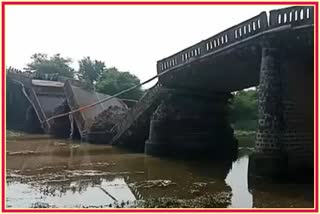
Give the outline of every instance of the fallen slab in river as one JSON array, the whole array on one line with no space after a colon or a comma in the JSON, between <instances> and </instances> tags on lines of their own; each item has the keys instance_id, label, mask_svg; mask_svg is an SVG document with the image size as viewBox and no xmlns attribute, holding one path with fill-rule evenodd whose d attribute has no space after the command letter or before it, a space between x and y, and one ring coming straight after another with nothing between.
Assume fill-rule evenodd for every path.
<instances>
[{"instance_id":1,"label":"fallen slab in river","mask_svg":"<svg viewBox=\"0 0 320 214\"><path fill-rule=\"evenodd\" d=\"M14 130L22 132L37 133L41 133L42 131L38 118L30 103L24 94L22 88L22 84L17 83L11 78L7 76L6 83L6 128L10 130ZM31 80L30 83L31 85Z\"/></svg>"},{"instance_id":2,"label":"fallen slab in river","mask_svg":"<svg viewBox=\"0 0 320 214\"><path fill-rule=\"evenodd\" d=\"M65 100L65 96L63 88L64 87L64 83L56 81L38 80L32 79L32 86L31 90L32 90L34 94L33 95L35 102L35 108L39 115L42 115L42 121L44 121L43 126L44 124L44 129L46 133L50 133L52 128L52 121L45 121L50 117L54 116L54 112L56 108L62 104Z\"/></svg>"},{"instance_id":3,"label":"fallen slab in river","mask_svg":"<svg viewBox=\"0 0 320 214\"><path fill-rule=\"evenodd\" d=\"M124 102L117 98L113 98L107 101L82 110L77 112L73 113L70 119L75 121L78 130L80 134L82 140L95 143L109 143L107 139L110 139L110 133L106 132L108 127L101 126L97 126L97 122L102 115L103 112L111 114L118 114L112 111L116 108L119 115L124 113L129 109ZM92 90L84 84L79 81L73 80L67 80L64 85L64 90L66 97L67 101L71 111L75 110L82 107L95 103L103 99L110 97L110 95L103 94ZM110 120L107 122L111 123L108 126L112 125L113 126L116 120L112 121ZM109 118L105 118L106 120Z\"/></svg>"},{"instance_id":4,"label":"fallen slab in river","mask_svg":"<svg viewBox=\"0 0 320 214\"><path fill-rule=\"evenodd\" d=\"M24 106L19 106L18 102L13 100L15 102L11 104L11 108L26 108L25 115L26 116L20 115L20 120L34 120L36 117L40 122L41 127L45 133L50 133L51 129L52 121L47 121L47 119L54 115L55 108L63 103L65 99L64 91L63 89L64 83L62 82L33 79L30 77L21 73L12 73L8 72L7 77L11 82L15 84L16 91L8 91L10 96L19 96L15 99L26 99L28 103L28 107ZM15 93L15 94L10 95L10 92ZM23 93L17 93L17 90L21 92ZM29 126L33 126L30 123Z\"/></svg>"},{"instance_id":5,"label":"fallen slab in river","mask_svg":"<svg viewBox=\"0 0 320 214\"><path fill-rule=\"evenodd\" d=\"M87 140L93 139L97 142L102 142L100 143L106 142L110 143L114 135L115 134L111 132L111 130L115 125L117 123L123 118L128 111L128 109L120 106L109 106L109 107L96 116L94 121L92 125L89 130L87 138L90 138ZM94 133L99 133L101 132L105 132L107 136L103 136L103 139L98 138L102 135L97 135Z\"/></svg>"}]
</instances>

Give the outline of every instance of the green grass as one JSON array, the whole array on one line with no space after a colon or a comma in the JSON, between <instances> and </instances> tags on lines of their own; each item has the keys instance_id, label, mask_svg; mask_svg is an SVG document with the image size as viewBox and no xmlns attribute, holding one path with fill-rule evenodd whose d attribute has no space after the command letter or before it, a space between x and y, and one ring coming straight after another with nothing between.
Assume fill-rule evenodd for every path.
<instances>
[{"instance_id":1,"label":"green grass","mask_svg":"<svg viewBox=\"0 0 320 214\"><path fill-rule=\"evenodd\" d=\"M241 147L254 147L255 141L255 131L250 131L236 130L235 133L235 137L237 138L238 142L238 146Z\"/></svg>"},{"instance_id":2,"label":"green grass","mask_svg":"<svg viewBox=\"0 0 320 214\"><path fill-rule=\"evenodd\" d=\"M238 141L238 146L241 147L249 147L253 148L255 144L255 137L257 125L257 121L255 120L240 120L242 121L237 121L232 124L232 127L235 129L234 134Z\"/></svg>"}]
</instances>

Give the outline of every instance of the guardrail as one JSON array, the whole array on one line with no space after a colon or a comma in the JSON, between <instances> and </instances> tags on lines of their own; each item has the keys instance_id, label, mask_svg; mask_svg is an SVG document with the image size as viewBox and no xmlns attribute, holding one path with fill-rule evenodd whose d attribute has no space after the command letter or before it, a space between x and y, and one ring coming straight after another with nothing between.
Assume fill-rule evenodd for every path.
<instances>
[{"instance_id":1,"label":"guardrail","mask_svg":"<svg viewBox=\"0 0 320 214\"><path fill-rule=\"evenodd\" d=\"M314 7L310 6L307 6L303 7L294 7L286 8L278 10L274 10L270 11L270 16L269 20L270 26L268 27L272 28L290 24L295 25L300 25L313 24L314 22Z\"/></svg>"},{"instance_id":2,"label":"guardrail","mask_svg":"<svg viewBox=\"0 0 320 214\"><path fill-rule=\"evenodd\" d=\"M300 25L313 24L314 20L314 6L298 6L292 7L276 10L270 11L269 22L266 12L263 12L256 16L230 28L218 34L198 43L175 54L157 62L157 72L161 73L167 70L189 62L199 58L203 56L216 51L232 44L251 37L266 30L284 25L290 24L295 26Z\"/></svg>"},{"instance_id":3,"label":"guardrail","mask_svg":"<svg viewBox=\"0 0 320 214\"><path fill-rule=\"evenodd\" d=\"M164 90L160 85L156 84L156 85L149 89L140 99L124 116L110 131L110 132L114 134L114 136L111 142L111 144L116 144L118 139L122 136L124 132L128 130L130 127L143 113L145 111L150 107L155 100L156 99L160 99L161 94L165 91Z\"/></svg>"}]
</instances>

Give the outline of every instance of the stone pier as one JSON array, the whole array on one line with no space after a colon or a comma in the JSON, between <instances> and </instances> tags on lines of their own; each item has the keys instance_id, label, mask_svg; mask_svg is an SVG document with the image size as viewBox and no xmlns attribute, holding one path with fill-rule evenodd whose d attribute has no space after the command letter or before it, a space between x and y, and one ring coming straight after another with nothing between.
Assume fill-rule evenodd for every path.
<instances>
[{"instance_id":1,"label":"stone pier","mask_svg":"<svg viewBox=\"0 0 320 214\"><path fill-rule=\"evenodd\" d=\"M258 120L258 128L256 133L255 156L255 165L256 170L259 170L259 174L277 174L282 172L286 167L287 162L281 137L284 129L283 107L282 102L282 85L280 69L280 58L279 60L280 53L277 48L266 47L262 49L262 55L260 75L258 110L259 119Z\"/></svg>"},{"instance_id":2,"label":"stone pier","mask_svg":"<svg viewBox=\"0 0 320 214\"><path fill-rule=\"evenodd\" d=\"M297 170L302 169L304 173L308 169L313 169L313 122L313 74L312 70L313 64L312 60L308 57L298 59L290 58L290 54L284 50L281 51L277 48L268 46L262 49L262 55L260 75L259 94L259 104L258 108L259 114L258 127L256 137L255 153L251 158L253 159L250 164L253 168L253 173L260 175L286 175L292 173L297 173Z\"/></svg>"},{"instance_id":3,"label":"stone pier","mask_svg":"<svg viewBox=\"0 0 320 214\"><path fill-rule=\"evenodd\" d=\"M150 124L149 138L145 145L145 153L154 155L195 156L201 156L205 155L216 156L225 150L229 155L233 154L237 147L236 141L233 135L233 130L230 126L228 119L228 107L227 103L231 93L218 93L205 96L196 95L177 90L160 104L152 116Z\"/></svg>"}]
</instances>

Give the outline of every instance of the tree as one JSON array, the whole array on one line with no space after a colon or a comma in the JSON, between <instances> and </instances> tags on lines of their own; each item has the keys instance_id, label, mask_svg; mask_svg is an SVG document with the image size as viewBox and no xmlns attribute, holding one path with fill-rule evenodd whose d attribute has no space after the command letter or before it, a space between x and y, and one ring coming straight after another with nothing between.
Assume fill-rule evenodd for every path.
<instances>
[{"instance_id":1,"label":"tree","mask_svg":"<svg viewBox=\"0 0 320 214\"><path fill-rule=\"evenodd\" d=\"M249 119L257 119L257 91L255 90L249 90L247 91L238 91L235 95L233 99L231 111L231 114L234 120Z\"/></svg>"},{"instance_id":2,"label":"tree","mask_svg":"<svg viewBox=\"0 0 320 214\"><path fill-rule=\"evenodd\" d=\"M94 61L89 58L91 57L86 57L79 61L79 67L78 76L79 80L85 81L86 82L93 86L96 81L100 78L103 72L106 68L105 67L105 63L101 61L95 60Z\"/></svg>"},{"instance_id":3,"label":"tree","mask_svg":"<svg viewBox=\"0 0 320 214\"><path fill-rule=\"evenodd\" d=\"M250 90L244 91L245 90L236 92L231 103L230 108L231 106L230 118L231 122L236 124L236 128L247 129L252 129L256 128L254 127L258 118L258 97L257 90Z\"/></svg>"},{"instance_id":4,"label":"tree","mask_svg":"<svg viewBox=\"0 0 320 214\"><path fill-rule=\"evenodd\" d=\"M46 74L57 74L64 77L73 78L74 76L74 69L71 68L70 65L73 61L69 58L62 58L60 54L56 54L49 58L47 54L41 53L37 53L31 56L31 58L32 62L28 64L25 70L35 72L36 75L39 76Z\"/></svg>"},{"instance_id":5,"label":"tree","mask_svg":"<svg viewBox=\"0 0 320 214\"><path fill-rule=\"evenodd\" d=\"M110 68L106 68L104 72L101 77L98 81L96 85L97 91L101 92L106 94L113 95L138 84L140 84L140 82L139 78L134 75L129 73L130 72L122 72L118 71L118 69L114 67ZM138 99L142 96L143 92L141 88L137 88L124 94L118 97L121 97L119 98L134 99Z\"/></svg>"}]
</instances>

